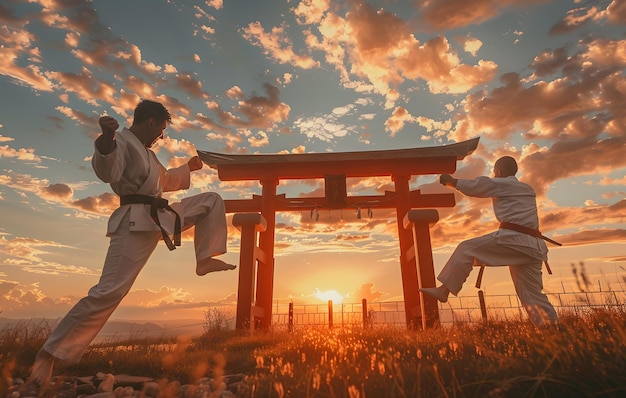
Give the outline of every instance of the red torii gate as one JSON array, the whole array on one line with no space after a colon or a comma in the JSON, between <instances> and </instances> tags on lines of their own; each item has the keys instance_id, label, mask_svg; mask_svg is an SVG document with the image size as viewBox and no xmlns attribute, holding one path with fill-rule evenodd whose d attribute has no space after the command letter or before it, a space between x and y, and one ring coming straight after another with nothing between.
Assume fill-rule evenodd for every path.
<instances>
[{"instance_id":1,"label":"red torii gate","mask_svg":"<svg viewBox=\"0 0 626 398\"><path fill-rule=\"evenodd\" d=\"M410 210L438 207L454 207L455 201L453 193L435 194L423 194L418 190L410 191L409 182L413 175L452 173L456 170L456 162L463 159L475 150L479 141L478 137L470 140L443 146L393 150L334 153L282 154L226 154L198 151L200 158L211 167L217 169L221 181L258 180L262 186L262 196L253 195L252 199L225 200L226 213L236 213L232 223L242 230L236 328L253 327L257 324L264 329L271 325L274 272L275 212L323 209L362 208L396 208L400 252L400 262L407 324L410 328L431 327L439 320L437 302L432 296L420 297L418 287L435 287L435 280L429 226L438 221L438 212L434 210ZM347 196L346 177L375 177L391 176L396 191L374 196ZM325 197L287 198L285 194L277 195L276 187L281 179L321 179L325 179ZM256 247L256 233L259 232L259 243ZM256 272L256 290L254 285Z\"/></svg>"}]
</instances>

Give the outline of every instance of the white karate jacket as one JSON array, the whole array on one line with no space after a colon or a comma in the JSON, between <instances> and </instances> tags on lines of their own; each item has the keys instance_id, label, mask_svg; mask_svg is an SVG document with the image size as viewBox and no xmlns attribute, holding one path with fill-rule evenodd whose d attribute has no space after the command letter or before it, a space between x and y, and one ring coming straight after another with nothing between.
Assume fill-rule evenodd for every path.
<instances>
[{"instance_id":1,"label":"white karate jacket","mask_svg":"<svg viewBox=\"0 0 626 398\"><path fill-rule=\"evenodd\" d=\"M515 176L490 178L482 176L471 180L459 179L457 183L456 189L467 196L483 198L492 198L494 212L498 221L518 224L533 229L538 229L539 224L536 203L536 194L532 187L519 181ZM492 234L498 244L513 248L539 260L546 261L548 250L544 240L524 233L506 229L500 229Z\"/></svg>"},{"instance_id":2,"label":"white karate jacket","mask_svg":"<svg viewBox=\"0 0 626 398\"><path fill-rule=\"evenodd\" d=\"M187 164L167 170L158 160L155 154L148 148L128 129L124 128L121 132L116 134L116 147L110 154L102 155L96 147L92 160L92 166L97 176L104 182L109 183L114 192L119 196L130 194L138 194L159 197L165 192L190 188L190 171ZM113 212L109 219L107 230L107 236L115 233L126 213L130 211L130 231L159 231L159 228L150 215L150 206L143 204L131 204L121 206ZM163 227L171 234L173 230L175 216L170 212L159 209L159 219ZM182 209L175 204L171 205L183 219Z\"/></svg>"}]
</instances>

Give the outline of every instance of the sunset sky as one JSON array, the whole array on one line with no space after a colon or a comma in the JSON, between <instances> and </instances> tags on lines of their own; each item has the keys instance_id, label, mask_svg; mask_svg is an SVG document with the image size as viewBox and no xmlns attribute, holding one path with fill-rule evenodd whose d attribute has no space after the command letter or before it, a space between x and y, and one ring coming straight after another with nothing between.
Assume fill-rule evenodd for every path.
<instances>
[{"instance_id":1,"label":"sunset sky","mask_svg":"<svg viewBox=\"0 0 626 398\"><path fill-rule=\"evenodd\" d=\"M542 232L565 245L551 250L550 261L554 274L543 278L546 292L577 291L572 264L587 274L591 290L626 289L626 0L433 0L429 1L231 0L137 0L122 2L102 0L8 0L0 4L0 318L60 317L98 281L108 243L105 233L107 217L118 204L109 186L97 179L90 164L99 115L108 114L129 127L135 105L143 98L162 102L173 115L173 122L155 150L164 165L177 166L200 150L224 153L313 153L394 149L445 145L480 136L479 149L458 164L457 178L489 175L498 156L511 155L520 160L519 178L536 189ZM274 302L322 303L333 294L347 302L403 300L394 211L378 210L357 220L355 208L329 211L280 213L277 218ZM197 278L192 243L187 235L182 247L171 253L161 243L113 318L133 319L200 318L209 306L231 306L236 302L237 270ZM436 273L461 240L491 232L497 227L489 201L457 197L457 207L439 209L440 221L432 230ZM215 171L206 166L192 175L192 189L169 196L173 200L205 191L216 191L226 199L243 199L262 192L258 182L223 183ZM347 181L351 195L377 195L394 187L388 177ZM323 194L323 180L281 182L277 189L291 197ZM485 293L515 293L506 267L487 271ZM436 175L414 177L410 188L430 192L452 192L438 185ZM239 232L230 226L228 262L238 262ZM461 294L476 295L473 275Z\"/></svg>"}]
</instances>

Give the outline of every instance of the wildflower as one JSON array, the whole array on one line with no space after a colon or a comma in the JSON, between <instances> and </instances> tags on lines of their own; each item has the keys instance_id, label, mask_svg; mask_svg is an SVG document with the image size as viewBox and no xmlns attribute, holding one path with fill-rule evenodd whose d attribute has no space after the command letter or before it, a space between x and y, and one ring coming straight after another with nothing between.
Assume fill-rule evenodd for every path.
<instances>
[{"instance_id":1,"label":"wildflower","mask_svg":"<svg viewBox=\"0 0 626 398\"><path fill-rule=\"evenodd\" d=\"M319 390L321 386L321 376L318 371L313 375L312 382L312 388L315 390Z\"/></svg>"},{"instance_id":2,"label":"wildflower","mask_svg":"<svg viewBox=\"0 0 626 398\"><path fill-rule=\"evenodd\" d=\"M274 389L276 392L279 398L283 398L284 396L284 388L281 382L275 382L274 385Z\"/></svg>"},{"instance_id":3,"label":"wildflower","mask_svg":"<svg viewBox=\"0 0 626 398\"><path fill-rule=\"evenodd\" d=\"M349 398L360 398L360 393L359 388L352 384L348 387Z\"/></svg>"}]
</instances>

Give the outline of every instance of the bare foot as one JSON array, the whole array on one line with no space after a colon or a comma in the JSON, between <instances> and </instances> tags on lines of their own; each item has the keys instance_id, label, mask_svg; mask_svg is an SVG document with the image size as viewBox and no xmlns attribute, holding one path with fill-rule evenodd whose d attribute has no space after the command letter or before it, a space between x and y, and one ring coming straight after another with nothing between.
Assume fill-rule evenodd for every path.
<instances>
[{"instance_id":1,"label":"bare foot","mask_svg":"<svg viewBox=\"0 0 626 398\"><path fill-rule=\"evenodd\" d=\"M198 276L202 276L208 274L206 273L221 271L234 270L237 266L229 264L221 260L213 258L206 258L208 259L201 260L197 262L196 273Z\"/></svg>"},{"instance_id":2,"label":"bare foot","mask_svg":"<svg viewBox=\"0 0 626 398\"><path fill-rule=\"evenodd\" d=\"M49 387L52 377L53 370L54 366L54 362L56 358L47 352L42 349L38 353L35 360L33 367L32 372L27 382L29 384L34 384L40 386L41 388L45 388Z\"/></svg>"},{"instance_id":3,"label":"bare foot","mask_svg":"<svg viewBox=\"0 0 626 398\"><path fill-rule=\"evenodd\" d=\"M449 290L445 285L442 285L442 286L434 288L421 288L418 290L424 293L425 293L443 303L447 302L450 291Z\"/></svg>"}]
</instances>

